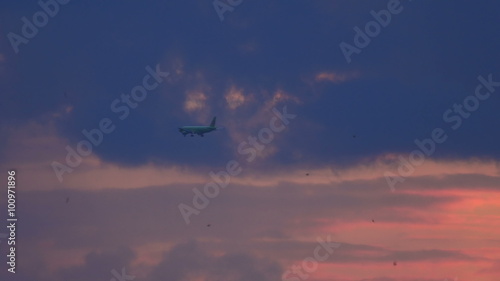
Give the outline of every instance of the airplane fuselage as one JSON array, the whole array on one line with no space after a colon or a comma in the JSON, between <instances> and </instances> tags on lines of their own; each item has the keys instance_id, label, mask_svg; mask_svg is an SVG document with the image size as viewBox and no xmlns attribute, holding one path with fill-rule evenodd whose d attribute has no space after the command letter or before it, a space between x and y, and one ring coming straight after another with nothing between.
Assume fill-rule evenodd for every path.
<instances>
[{"instance_id":1,"label":"airplane fuselage","mask_svg":"<svg viewBox=\"0 0 500 281\"><path fill-rule=\"evenodd\" d=\"M202 136L204 135L202 134L208 133L212 131L216 130L216 127L206 126L184 126L179 128L179 131L185 136L189 134L192 136L193 136L196 134Z\"/></svg>"},{"instance_id":2,"label":"airplane fuselage","mask_svg":"<svg viewBox=\"0 0 500 281\"><path fill-rule=\"evenodd\" d=\"M180 127L178 128L181 133L185 136L189 134L193 137L196 134L202 136L202 138L205 133L208 133L217 129L217 127L215 127L216 117L214 116L209 126L186 126Z\"/></svg>"}]
</instances>

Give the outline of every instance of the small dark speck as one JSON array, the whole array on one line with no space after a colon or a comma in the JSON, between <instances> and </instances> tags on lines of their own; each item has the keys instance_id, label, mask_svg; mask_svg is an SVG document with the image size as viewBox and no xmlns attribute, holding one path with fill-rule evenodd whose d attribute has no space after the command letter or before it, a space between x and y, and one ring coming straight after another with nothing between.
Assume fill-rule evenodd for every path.
<instances>
[{"instance_id":1,"label":"small dark speck","mask_svg":"<svg viewBox=\"0 0 500 281\"><path fill-rule=\"evenodd\" d=\"M373 218L372 220L373 224L375 222Z\"/></svg>"},{"instance_id":2,"label":"small dark speck","mask_svg":"<svg viewBox=\"0 0 500 281\"><path fill-rule=\"evenodd\" d=\"M68 196L66 199L66 204L69 203L70 198Z\"/></svg>"},{"instance_id":3,"label":"small dark speck","mask_svg":"<svg viewBox=\"0 0 500 281\"><path fill-rule=\"evenodd\" d=\"M207 227L210 227L211 225L212 224L207 224Z\"/></svg>"},{"instance_id":4,"label":"small dark speck","mask_svg":"<svg viewBox=\"0 0 500 281\"><path fill-rule=\"evenodd\" d=\"M309 176L309 173L306 173L306 176Z\"/></svg>"},{"instance_id":5,"label":"small dark speck","mask_svg":"<svg viewBox=\"0 0 500 281\"><path fill-rule=\"evenodd\" d=\"M393 263L394 266L397 266L397 262L395 260Z\"/></svg>"}]
</instances>

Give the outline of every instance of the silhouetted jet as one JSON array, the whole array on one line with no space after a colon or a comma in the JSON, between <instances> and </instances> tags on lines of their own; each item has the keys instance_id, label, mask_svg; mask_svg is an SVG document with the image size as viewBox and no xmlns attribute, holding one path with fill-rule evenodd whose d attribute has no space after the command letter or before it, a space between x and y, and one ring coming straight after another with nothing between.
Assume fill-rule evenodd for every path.
<instances>
[{"instance_id":1,"label":"silhouetted jet","mask_svg":"<svg viewBox=\"0 0 500 281\"><path fill-rule=\"evenodd\" d=\"M214 117L211 122L209 126L187 126L179 127L179 132L180 132L185 136L189 134L190 134L193 138L196 133L202 137L203 137L205 133L209 133L219 128L215 127L216 117Z\"/></svg>"}]
</instances>

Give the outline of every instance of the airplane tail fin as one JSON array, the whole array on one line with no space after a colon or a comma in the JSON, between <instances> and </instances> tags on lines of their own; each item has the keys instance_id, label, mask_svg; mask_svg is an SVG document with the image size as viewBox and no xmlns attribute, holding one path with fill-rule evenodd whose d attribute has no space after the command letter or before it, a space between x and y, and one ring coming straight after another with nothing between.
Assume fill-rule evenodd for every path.
<instances>
[{"instance_id":1,"label":"airplane tail fin","mask_svg":"<svg viewBox=\"0 0 500 281\"><path fill-rule=\"evenodd\" d=\"M215 115L210 124L210 127L215 127L216 119Z\"/></svg>"}]
</instances>

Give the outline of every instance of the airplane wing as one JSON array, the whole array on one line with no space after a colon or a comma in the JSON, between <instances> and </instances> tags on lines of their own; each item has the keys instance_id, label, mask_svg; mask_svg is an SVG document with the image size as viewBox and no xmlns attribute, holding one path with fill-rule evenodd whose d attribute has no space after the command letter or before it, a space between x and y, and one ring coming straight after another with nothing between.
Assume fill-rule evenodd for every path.
<instances>
[{"instance_id":1,"label":"airplane wing","mask_svg":"<svg viewBox=\"0 0 500 281\"><path fill-rule=\"evenodd\" d=\"M183 133L184 134L193 134L194 132L190 130L182 128L179 128L179 132Z\"/></svg>"}]
</instances>

